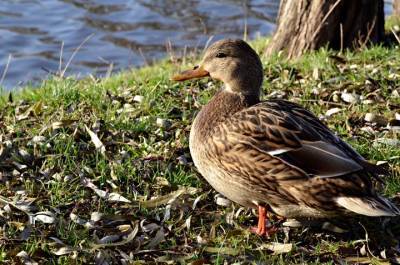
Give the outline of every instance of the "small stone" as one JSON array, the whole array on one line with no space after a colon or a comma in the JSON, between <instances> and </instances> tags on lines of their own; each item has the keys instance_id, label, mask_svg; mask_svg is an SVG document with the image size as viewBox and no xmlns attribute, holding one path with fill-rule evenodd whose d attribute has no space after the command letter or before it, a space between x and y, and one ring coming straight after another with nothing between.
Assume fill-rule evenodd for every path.
<instances>
[{"instance_id":1,"label":"small stone","mask_svg":"<svg viewBox=\"0 0 400 265\"><path fill-rule=\"evenodd\" d=\"M61 174L60 173L56 173L52 175L52 178L58 181L61 181L63 178Z\"/></svg>"},{"instance_id":2,"label":"small stone","mask_svg":"<svg viewBox=\"0 0 400 265\"><path fill-rule=\"evenodd\" d=\"M166 178L162 177L156 177L156 185L162 187L166 187L170 186L170 184L168 180Z\"/></svg>"},{"instance_id":3,"label":"small stone","mask_svg":"<svg viewBox=\"0 0 400 265\"><path fill-rule=\"evenodd\" d=\"M19 149L18 152L19 157L26 163L32 163L32 162L34 158L33 156L24 149Z\"/></svg>"},{"instance_id":4,"label":"small stone","mask_svg":"<svg viewBox=\"0 0 400 265\"><path fill-rule=\"evenodd\" d=\"M197 243L201 245L204 245L209 243L209 240L205 239L207 238L201 237L199 234L197 237Z\"/></svg>"},{"instance_id":5,"label":"small stone","mask_svg":"<svg viewBox=\"0 0 400 265\"><path fill-rule=\"evenodd\" d=\"M94 222L98 222L99 221L103 218L104 214L99 212L93 212L92 211L90 220Z\"/></svg>"},{"instance_id":6,"label":"small stone","mask_svg":"<svg viewBox=\"0 0 400 265\"><path fill-rule=\"evenodd\" d=\"M66 175L63 180L64 182L68 182L72 180L73 178L74 177L70 175Z\"/></svg>"},{"instance_id":7,"label":"small stone","mask_svg":"<svg viewBox=\"0 0 400 265\"><path fill-rule=\"evenodd\" d=\"M354 93L350 93L344 92L341 94L341 99L347 103L349 103L353 104L359 102L360 98L360 96Z\"/></svg>"},{"instance_id":8,"label":"small stone","mask_svg":"<svg viewBox=\"0 0 400 265\"><path fill-rule=\"evenodd\" d=\"M157 118L156 122L157 126L161 128L166 129L170 128L172 124L171 121L167 120L168 119Z\"/></svg>"},{"instance_id":9,"label":"small stone","mask_svg":"<svg viewBox=\"0 0 400 265\"><path fill-rule=\"evenodd\" d=\"M282 225L286 227L290 227L295 228L302 227L304 224L297 220L293 219L287 219Z\"/></svg>"},{"instance_id":10,"label":"small stone","mask_svg":"<svg viewBox=\"0 0 400 265\"><path fill-rule=\"evenodd\" d=\"M230 207L232 203L231 201L222 196L223 195L217 194L215 200L216 200L216 204L220 206L226 207Z\"/></svg>"},{"instance_id":11,"label":"small stone","mask_svg":"<svg viewBox=\"0 0 400 265\"><path fill-rule=\"evenodd\" d=\"M317 87L313 87L311 92L313 93L311 94L318 95L320 94L320 89Z\"/></svg>"},{"instance_id":12,"label":"small stone","mask_svg":"<svg viewBox=\"0 0 400 265\"><path fill-rule=\"evenodd\" d=\"M126 112L133 112L135 110L134 106L128 103L125 103L123 106L123 111Z\"/></svg>"},{"instance_id":13,"label":"small stone","mask_svg":"<svg viewBox=\"0 0 400 265\"><path fill-rule=\"evenodd\" d=\"M336 94L334 94L332 98L333 102L339 102L340 99L338 95Z\"/></svg>"},{"instance_id":14,"label":"small stone","mask_svg":"<svg viewBox=\"0 0 400 265\"><path fill-rule=\"evenodd\" d=\"M140 103L143 102L144 98L143 96L139 95L135 95L133 99L133 101Z\"/></svg>"},{"instance_id":15,"label":"small stone","mask_svg":"<svg viewBox=\"0 0 400 265\"><path fill-rule=\"evenodd\" d=\"M43 136L35 136L32 138L32 142L35 143L41 143L45 141L46 141L47 138Z\"/></svg>"},{"instance_id":16,"label":"small stone","mask_svg":"<svg viewBox=\"0 0 400 265\"><path fill-rule=\"evenodd\" d=\"M365 105L370 105L375 103L375 101L370 99L365 99L364 101L363 99L361 103Z\"/></svg>"},{"instance_id":17,"label":"small stone","mask_svg":"<svg viewBox=\"0 0 400 265\"><path fill-rule=\"evenodd\" d=\"M182 155L177 158L177 159L179 163L179 164L183 165L187 165L188 163L186 156Z\"/></svg>"},{"instance_id":18,"label":"small stone","mask_svg":"<svg viewBox=\"0 0 400 265\"><path fill-rule=\"evenodd\" d=\"M314 68L313 70L313 74L312 75L314 80L318 80L319 78L319 69L318 68Z\"/></svg>"}]
</instances>

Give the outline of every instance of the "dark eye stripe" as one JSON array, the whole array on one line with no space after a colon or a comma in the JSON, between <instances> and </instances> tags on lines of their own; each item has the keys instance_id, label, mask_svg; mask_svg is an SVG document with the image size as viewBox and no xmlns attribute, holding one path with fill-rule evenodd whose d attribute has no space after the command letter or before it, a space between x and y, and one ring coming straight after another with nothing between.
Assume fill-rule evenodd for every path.
<instances>
[{"instance_id":1,"label":"dark eye stripe","mask_svg":"<svg viewBox=\"0 0 400 265\"><path fill-rule=\"evenodd\" d=\"M223 58L228 56L224 53L217 53L216 56L218 58Z\"/></svg>"}]
</instances>

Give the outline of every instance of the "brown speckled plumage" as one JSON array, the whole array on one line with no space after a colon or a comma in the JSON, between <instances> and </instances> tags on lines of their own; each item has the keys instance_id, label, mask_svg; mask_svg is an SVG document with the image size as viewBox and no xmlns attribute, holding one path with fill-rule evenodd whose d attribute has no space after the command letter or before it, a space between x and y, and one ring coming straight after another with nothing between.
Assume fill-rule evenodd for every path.
<instances>
[{"instance_id":1,"label":"brown speckled plumage","mask_svg":"<svg viewBox=\"0 0 400 265\"><path fill-rule=\"evenodd\" d=\"M215 189L230 199L244 206L256 208L267 203L276 214L287 217L311 217L315 218L354 213L372 216L397 216L400 212L391 202L375 193L370 179L382 170L378 167L369 163L353 149L334 134L310 112L298 105L284 100L272 100L260 102L259 97L263 74L261 63L256 53L242 40L222 40L212 45L207 51L199 67L185 72L174 78L179 81L208 75L225 83L225 88L218 92L202 109L193 123L190 136L190 148L194 163L200 172Z\"/></svg>"}]
</instances>

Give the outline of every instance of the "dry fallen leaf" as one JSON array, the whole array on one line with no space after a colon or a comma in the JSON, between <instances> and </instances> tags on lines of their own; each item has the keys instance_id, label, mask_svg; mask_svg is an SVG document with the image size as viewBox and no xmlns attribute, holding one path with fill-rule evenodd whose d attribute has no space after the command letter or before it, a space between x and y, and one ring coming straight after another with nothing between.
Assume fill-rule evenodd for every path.
<instances>
[{"instance_id":1,"label":"dry fallen leaf","mask_svg":"<svg viewBox=\"0 0 400 265\"><path fill-rule=\"evenodd\" d=\"M105 156L105 154L106 150L104 145L98 137L97 134L96 134L92 131L85 125L85 128L88 133L90 136L93 143L98 151L104 156Z\"/></svg>"},{"instance_id":2,"label":"dry fallen leaf","mask_svg":"<svg viewBox=\"0 0 400 265\"><path fill-rule=\"evenodd\" d=\"M17 117L15 118L19 121L29 118L31 116L39 116L42 111L43 107L43 103L42 101L38 101L32 106L27 109L23 114L15 116Z\"/></svg>"},{"instance_id":3,"label":"dry fallen leaf","mask_svg":"<svg viewBox=\"0 0 400 265\"><path fill-rule=\"evenodd\" d=\"M157 232L154 238L148 243L146 247L149 249L151 249L153 248L165 240L165 232L163 227L161 227Z\"/></svg>"},{"instance_id":4,"label":"dry fallen leaf","mask_svg":"<svg viewBox=\"0 0 400 265\"><path fill-rule=\"evenodd\" d=\"M203 250L210 253L217 253L221 255L225 255L236 256L240 253L240 250L236 248L222 247L221 248L217 247L207 247Z\"/></svg>"},{"instance_id":5,"label":"dry fallen leaf","mask_svg":"<svg viewBox=\"0 0 400 265\"><path fill-rule=\"evenodd\" d=\"M333 116L333 115L338 113L342 111L343 111L343 109L336 107L334 108L332 108L327 111L326 110L325 116L328 117Z\"/></svg>"},{"instance_id":6,"label":"dry fallen leaf","mask_svg":"<svg viewBox=\"0 0 400 265\"><path fill-rule=\"evenodd\" d=\"M84 186L89 188L93 190L98 196L108 201L120 202L131 203L131 201L123 196L117 193L113 192L110 193L106 191L104 191L95 186L91 180L87 178L82 178L82 182Z\"/></svg>"},{"instance_id":7,"label":"dry fallen leaf","mask_svg":"<svg viewBox=\"0 0 400 265\"><path fill-rule=\"evenodd\" d=\"M343 92L342 94L341 92L341 98L344 102L354 104L354 103L358 103L360 99L360 96L358 94L352 93Z\"/></svg>"},{"instance_id":8,"label":"dry fallen leaf","mask_svg":"<svg viewBox=\"0 0 400 265\"><path fill-rule=\"evenodd\" d=\"M52 252L52 253L58 256L67 255L76 251L76 249L72 247L68 246L63 246L55 250L50 251Z\"/></svg>"},{"instance_id":9,"label":"dry fallen leaf","mask_svg":"<svg viewBox=\"0 0 400 265\"><path fill-rule=\"evenodd\" d=\"M26 251L23 251L19 252L16 256L20 258L22 262L22 264L27 265L38 265L38 263L30 258L27 252Z\"/></svg>"},{"instance_id":10,"label":"dry fallen leaf","mask_svg":"<svg viewBox=\"0 0 400 265\"><path fill-rule=\"evenodd\" d=\"M175 200L180 196L184 194L195 194L198 190L198 189L191 187L182 187L175 191L166 195L160 196L156 198L149 200L140 202L141 206L145 207L146 208L152 208L157 207L164 204L168 204Z\"/></svg>"},{"instance_id":11,"label":"dry fallen leaf","mask_svg":"<svg viewBox=\"0 0 400 265\"><path fill-rule=\"evenodd\" d=\"M56 217L55 216L52 212L48 211L41 211L43 212L38 212L30 216L31 218L30 222L33 224L35 224L36 221L39 221L43 223L50 224L54 223L56 221Z\"/></svg>"},{"instance_id":12,"label":"dry fallen leaf","mask_svg":"<svg viewBox=\"0 0 400 265\"><path fill-rule=\"evenodd\" d=\"M132 241L136 236L139 230L139 225L137 221L135 225L135 226L129 234L124 237L121 241L115 242L101 242L91 243L90 246L91 246L93 250L105 247L118 246L124 245ZM104 240L102 241L107 241L105 240Z\"/></svg>"},{"instance_id":13,"label":"dry fallen leaf","mask_svg":"<svg viewBox=\"0 0 400 265\"><path fill-rule=\"evenodd\" d=\"M284 254L282 253L287 253L293 250L293 244L291 243L284 243L272 242L270 243L262 244L261 246L256 249L259 250L266 250L264 249L274 252L271 254L275 255Z\"/></svg>"},{"instance_id":14,"label":"dry fallen leaf","mask_svg":"<svg viewBox=\"0 0 400 265\"><path fill-rule=\"evenodd\" d=\"M29 214L35 210L36 208L35 206L31 205L32 201L21 200L15 201L11 201L4 197L0 195L0 202L2 202L11 205L19 210L28 214Z\"/></svg>"},{"instance_id":15,"label":"dry fallen leaf","mask_svg":"<svg viewBox=\"0 0 400 265\"><path fill-rule=\"evenodd\" d=\"M75 123L76 122L78 121L76 120L63 120L55 122L54 121L51 125L51 127L53 130L57 130L58 129L67 127Z\"/></svg>"}]
</instances>

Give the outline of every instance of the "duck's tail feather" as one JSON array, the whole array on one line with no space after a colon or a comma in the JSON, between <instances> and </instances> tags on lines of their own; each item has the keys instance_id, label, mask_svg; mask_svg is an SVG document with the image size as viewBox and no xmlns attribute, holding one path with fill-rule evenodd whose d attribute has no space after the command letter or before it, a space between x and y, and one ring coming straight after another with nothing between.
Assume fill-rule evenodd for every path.
<instances>
[{"instance_id":1,"label":"duck's tail feather","mask_svg":"<svg viewBox=\"0 0 400 265\"><path fill-rule=\"evenodd\" d=\"M349 210L358 214L375 217L382 216L395 216L400 215L400 210L391 202L385 198L378 195L373 197L339 197L335 200L339 205Z\"/></svg>"}]
</instances>

